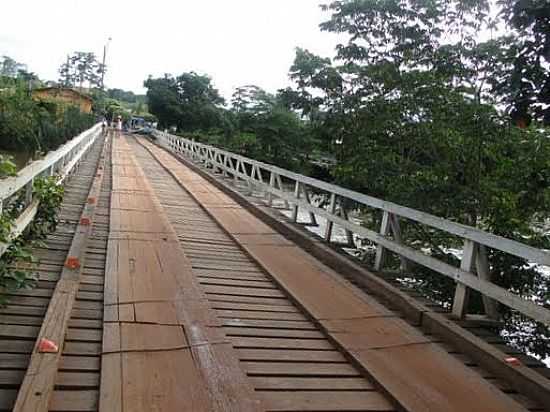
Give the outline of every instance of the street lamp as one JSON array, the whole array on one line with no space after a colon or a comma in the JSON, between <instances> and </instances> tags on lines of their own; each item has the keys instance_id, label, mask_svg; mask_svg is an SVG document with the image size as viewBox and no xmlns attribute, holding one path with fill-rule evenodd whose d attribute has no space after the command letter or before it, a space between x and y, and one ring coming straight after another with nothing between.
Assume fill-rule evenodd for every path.
<instances>
[{"instance_id":1,"label":"street lamp","mask_svg":"<svg viewBox=\"0 0 550 412\"><path fill-rule=\"evenodd\" d=\"M104 84L105 66L107 49L109 44L112 39L113 38L109 37L107 42L104 46L103 55L102 69L101 78L101 89L104 90Z\"/></svg>"}]
</instances>

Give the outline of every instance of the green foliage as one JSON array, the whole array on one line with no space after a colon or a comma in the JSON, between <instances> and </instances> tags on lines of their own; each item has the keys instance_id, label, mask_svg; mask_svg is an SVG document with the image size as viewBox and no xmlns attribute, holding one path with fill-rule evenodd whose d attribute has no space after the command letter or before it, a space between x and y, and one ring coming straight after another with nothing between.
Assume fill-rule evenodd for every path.
<instances>
[{"instance_id":1,"label":"green foliage","mask_svg":"<svg viewBox=\"0 0 550 412\"><path fill-rule=\"evenodd\" d=\"M27 238L35 240L38 239L43 240L48 233L55 231L58 222L57 215L63 199L64 193L64 187L57 184L58 178L53 176L35 179L33 189L35 198L39 200L39 205L37 213L28 233Z\"/></svg>"},{"instance_id":2,"label":"green foliage","mask_svg":"<svg viewBox=\"0 0 550 412\"><path fill-rule=\"evenodd\" d=\"M224 101L213 86L210 77L191 72L175 77L166 74L163 78L149 78L143 83L148 90L147 95L149 112L158 118L160 127L167 128L174 126L180 131L190 132L198 130L205 131L216 128L223 128L227 126L222 107Z\"/></svg>"},{"instance_id":3,"label":"green foliage","mask_svg":"<svg viewBox=\"0 0 550 412\"><path fill-rule=\"evenodd\" d=\"M514 68L506 75L506 80L501 86L499 92L505 96L505 101L510 104L513 115L518 119L525 119L529 122L532 116L550 126L550 3L546 0L499 0L498 2L501 7L501 15L512 30L509 58Z\"/></svg>"},{"instance_id":4,"label":"green foliage","mask_svg":"<svg viewBox=\"0 0 550 412\"><path fill-rule=\"evenodd\" d=\"M10 237L17 215L21 212L22 198L16 199L5 207L0 217L0 242L11 244L0 258L0 305L6 304L7 300L6 294L22 288L29 288L35 285L37 278L33 271L37 262L36 258L32 254L31 246L45 239L47 235L55 230L58 222L57 215L63 199L64 188L57 184L58 178L53 176L50 177L42 177L35 179L33 186L33 198L40 200L35 218L22 235L12 241Z\"/></svg>"},{"instance_id":5,"label":"green foliage","mask_svg":"<svg viewBox=\"0 0 550 412\"><path fill-rule=\"evenodd\" d=\"M20 239L15 239L0 259L0 306L5 305L8 301L6 294L24 288L31 288L37 283L37 276L32 272L33 268L36 263L36 259L32 255L30 248L24 245Z\"/></svg>"},{"instance_id":6,"label":"green foliage","mask_svg":"<svg viewBox=\"0 0 550 412\"><path fill-rule=\"evenodd\" d=\"M8 156L0 155L0 179L10 176L14 176L16 173L16 166L13 162L10 156Z\"/></svg>"},{"instance_id":7,"label":"green foliage","mask_svg":"<svg viewBox=\"0 0 550 412\"><path fill-rule=\"evenodd\" d=\"M144 104L146 101L146 95L139 95L135 94L131 91L127 91L120 89L115 88L113 89L107 89L107 96L111 99L118 100L123 102L132 103L140 103Z\"/></svg>"},{"instance_id":8,"label":"green foliage","mask_svg":"<svg viewBox=\"0 0 550 412\"><path fill-rule=\"evenodd\" d=\"M54 149L93 125L95 121L94 115L79 112L79 108L54 102L36 101L31 98L24 87L16 87L8 93L0 93L0 149L12 150L45 151Z\"/></svg>"},{"instance_id":9,"label":"green foliage","mask_svg":"<svg viewBox=\"0 0 550 412\"><path fill-rule=\"evenodd\" d=\"M101 77L106 71L106 67L98 61L94 53L78 51L67 57L67 61L60 66L59 71L60 76L59 83L66 87L75 87L78 85L81 90L86 81L89 87L101 87Z\"/></svg>"}]
</instances>

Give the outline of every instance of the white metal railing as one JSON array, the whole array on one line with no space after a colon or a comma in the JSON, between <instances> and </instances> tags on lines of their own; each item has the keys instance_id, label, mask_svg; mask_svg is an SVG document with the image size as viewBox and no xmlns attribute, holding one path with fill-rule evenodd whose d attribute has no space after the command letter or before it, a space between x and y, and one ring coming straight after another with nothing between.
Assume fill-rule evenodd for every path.
<instances>
[{"instance_id":1,"label":"white metal railing","mask_svg":"<svg viewBox=\"0 0 550 412\"><path fill-rule=\"evenodd\" d=\"M334 225L338 225L344 229L349 240L353 242L353 233L377 244L375 270L382 270L387 251L395 252L400 258L404 269L410 260L458 282L452 309L455 316L462 318L466 315L469 288L482 293L486 316L497 318L496 301L550 327L550 310L501 287L491 282L486 247L492 248L522 258L534 264L550 266L550 253L473 227L457 223L423 212L379 199L245 157L211 146L162 132L153 132L160 144L176 154L184 156L233 178L237 181L241 179L253 188L264 192L269 206L273 205L274 197L282 199L287 206L291 204L292 220L296 222L299 207L309 213L312 223L316 223L316 215L328 220L323 239L330 243ZM462 238L464 243L463 254L460 267L456 267L404 244L401 238L400 219L408 219ZM376 232L349 220L344 205L345 201L351 201L357 204L380 210L383 214L380 231ZM312 204L310 197L311 189L324 192L331 197L328 210ZM293 182L294 191L285 191L281 179Z\"/></svg>"},{"instance_id":2,"label":"white metal railing","mask_svg":"<svg viewBox=\"0 0 550 412\"><path fill-rule=\"evenodd\" d=\"M66 178L78 165L80 161L90 148L101 132L101 124L96 125L67 142L56 150L49 153L42 159L33 162L19 172L16 176L10 177L0 180L0 215L4 205L16 195L22 192L25 193L24 209L17 218L14 225L9 239L16 239L32 221L38 209L38 201L33 198L33 187L34 179L41 176L58 175L60 178L58 183L62 183ZM0 256L7 250L9 244L0 243Z\"/></svg>"}]
</instances>

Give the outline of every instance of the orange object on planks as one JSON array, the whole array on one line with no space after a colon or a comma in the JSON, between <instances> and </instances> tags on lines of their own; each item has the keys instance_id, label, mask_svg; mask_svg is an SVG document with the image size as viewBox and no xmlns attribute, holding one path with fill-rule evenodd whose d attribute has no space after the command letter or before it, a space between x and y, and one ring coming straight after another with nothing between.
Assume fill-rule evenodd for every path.
<instances>
[{"instance_id":1,"label":"orange object on planks","mask_svg":"<svg viewBox=\"0 0 550 412\"><path fill-rule=\"evenodd\" d=\"M38 345L38 351L41 353L57 353L59 350L58 346L52 341L47 339L42 338L44 339L41 339Z\"/></svg>"},{"instance_id":2,"label":"orange object on planks","mask_svg":"<svg viewBox=\"0 0 550 412\"><path fill-rule=\"evenodd\" d=\"M520 366L521 364L520 360L518 358L512 357L508 357L504 359L505 362L511 365L516 366Z\"/></svg>"},{"instance_id":3,"label":"orange object on planks","mask_svg":"<svg viewBox=\"0 0 550 412\"><path fill-rule=\"evenodd\" d=\"M80 268L80 262L78 258L76 257L68 257L65 263L65 267L66 267L70 269L76 269Z\"/></svg>"},{"instance_id":4,"label":"orange object on planks","mask_svg":"<svg viewBox=\"0 0 550 412\"><path fill-rule=\"evenodd\" d=\"M96 200L96 198L94 197L90 197L87 199L87 203L90 204L95 204Z\"/></svg>"},{"instance_id":5,"label":"orange object on planks","mask_svg":"<svg viewBox=\"0 0 550 412\"><path fill-rule=\"evenodd\" d=\"M88 226L92 223L91 222L90 218L86 217L82 217L80 220L80 225L87 226Z\"/></svg>"}]
</instances>

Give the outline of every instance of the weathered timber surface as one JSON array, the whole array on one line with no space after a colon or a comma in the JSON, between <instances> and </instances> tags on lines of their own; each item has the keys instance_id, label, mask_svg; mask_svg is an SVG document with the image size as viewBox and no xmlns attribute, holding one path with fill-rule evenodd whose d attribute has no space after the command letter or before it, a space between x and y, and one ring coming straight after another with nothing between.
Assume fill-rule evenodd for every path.
<instances>
[{"instance_id":1,"label":"weathered timber surface","mask_svg":"<svg viewBox=\"0 0 550 412\"><path fill-rule=\"evenodd\" d=\"M200 411L260 411L260 403L240 366L230 342L221 330L219 322L192 273L190 262L181 249L176 235L125 139L121 138L113 140L112 155L113 183L112 190L109 241L105 280L103 354L100 399L100 411L172 411L177 410Z\"/></svg>"},{"instance_id":2,"label":"weathered timber surface","mask_svg":"<svg viewBox=\"0 0 550 412\"><path fill-rule=\"evenodd\" d=\"M78 167L77 171L64 182L65 194L59 215L60 221L55 232L49 235L42 246L34 248L33 253L41 259L35 270L39 278L36 289L22 290L8 294L8 304L0 309L0 356L10 356L11 360L0 360L0 411L9 411L13 409L19 388L26 374L35 344L60 276L75 233L78 229L78 223L88 197L91 184L96 174L96 170L103 145L103 139L99 138ZM89 262L95 259L100 252L96 248L94 242L90 241L87 246L84 261ZM65 383L69 377L72 385L80 381L81 375L71 376L61 375ZM86 263L81 276L81 282L90 274ZM70 343L66 341L64 346L71 347ZM78 306L79 297L77 292L76 298ZM70 319L69 328L74 325ZM35 329L28 329L30 325Z\"/></svg>"},{"instance_id":3,"label":"weathered timber surface","mask_svg":"<svg viewBox=\"0 0 550 412\"><path fill-rule=\"evenodd\" d=\"M276 409L289 407L276 402L285 396L292 400L297 392L324 391L320 396L324 399L323 410L394 410L394 406L344 357L303 311L296 307L286 294L238 245L200 206L178 182L142 147L130 139L136 155L180 239L180 243L191 262L193 274L197 277L209 303L215 309L224 331L237 351L241 366L246 372L257 394L267 403L263 407ZM342 404L337 395L344 390L356 391L354 403ZM318 410L320 403L296 402L298 410ZM220 206L219 198L215 204Z\"/></svg>"},{"instance_id":4,"label":"weathered timber surface","mask_svg":"<svg viewBox=\"0 0 550 412\"><path fill-rule=\"evenodd\" d=\"M522 406L448 353L417 330L399 319L372 298L358 294L328 268L313 259L305 252L292 244L278 244L271 240L277 233L244 209L236 209L232 200L224 204L218 199L214 205L202 204L209 214L314 318L319 326L338 343L340 347L402 407L407 410L462 410L466 409L483 411L512 410L525 410ZM221 200L225 195L202 177L184 166L169 154L140 138L140 143L146 147L153 155L197 201L207 191ZM256 235L254 239L242 239L243 235ZM258 241L263 236L267 236L266 241ZM475 404L470 403L473 396L476 400Z\"/></svg>"}]
</instances>

